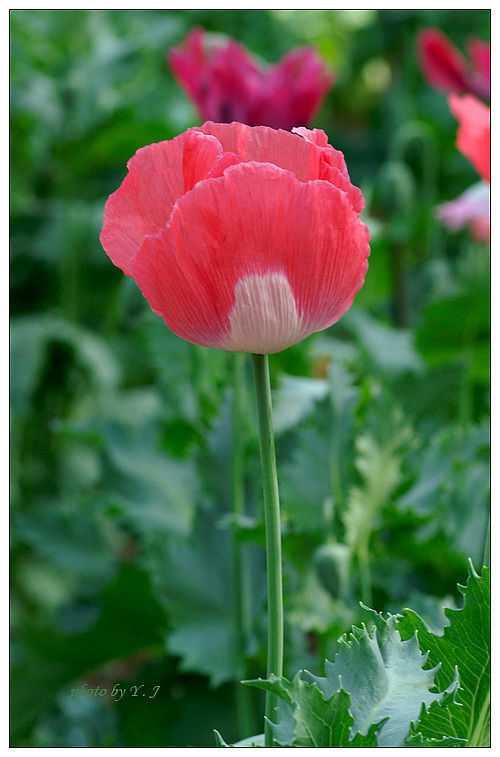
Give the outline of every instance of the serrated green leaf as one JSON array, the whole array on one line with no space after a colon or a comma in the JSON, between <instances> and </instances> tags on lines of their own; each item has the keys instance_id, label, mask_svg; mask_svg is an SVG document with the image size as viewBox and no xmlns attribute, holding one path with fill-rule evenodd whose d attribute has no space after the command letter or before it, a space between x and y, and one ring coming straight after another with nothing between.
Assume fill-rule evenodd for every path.
<instances>
[{"instance_id":1,"label":"serrated green leaf","mask_svg":"<svg viewBox=\"0 0 500 757\"><path fill-rule=\"evenodd\" d=\"M376 320L363 311L352 309L348 314L345 325L353 331L370 360L370 364L375 366L392 377L407 372L419 372L422 368L421 358L415 350L413 332L403 329L396 329L388 324Z\"/></svg>"},{"instance_id":2,"label":"serrated green leaf","mask_svg":"<svg viewBox=\"0 0 500 757\"><path fill-rule=\"evenodd\" d=\"M190 537L165 540L162 536L150 544L144 560L150 570L158 595L167 611L170 624L172 629L167 637L167 648L170 653L180 657L182 670L206 674L214 686L229 680L239 680L244 674L243 665L236 641L234 627L234 598L232 578L227 566L230 561L230 537L228 531L218 528L216 512L201 510L198 515L194 530ZM264 582L263 569L255 565L252 570L253 579Z\"/></svg>"},{"instance_id":3,"label":"serrated green leaf","mask_svg":"<svg viewBox=\"0 0 500 757\"><path fill-rule=\"evenodd\" d=\"M372 531L383 507L389 503L391 496L402 479L402 459L411 438L410 428L404 423L401 412L395 408L392 417L387 419L386 429L391 429L391 433L385 433L380 440L371 432L358 437L356 441L356 455L355 464L361 478L361 484L352 486L349 491L346 508L342 515L345 527L345 540L354 553L366 548Z\"/></svg>"},{"instance_id":4,"label":"serrated green leaf","mask_svg":"<svg viewBox=\"0 0 500 757\"><path fill-rule=\"evenodd\" d=\"M234 747L264 747L265 738L264 734L259 734L254 736L248 737L239 741L234 744Z\"/></svg>"},{"instance_id":5,"label":"serrated green leaf","mask_svg":"<svg viewBox=\"0 0 500 757\"><path fill-rule=\"evenodd\" d=\"M324 589L317 577L315 571L310 569L303 579L303 586L291 598L288 604L287 618L291 623L306 633L313 631L324 633L339 619L339 610L338 605L329 592ZM344 623L345 621L345 610L344 612ZM340 609L344 610L343 605Z\"/></svg>"},{"instance_id":6,"label":"serrated green leaf","mask_svg":"<svg viewBox=\"0 0 500 757\"><path fill-rule=\"evenodd\" d=\"M477 559L482 553L488 517L490 483L489 478L489 427L487 422L473 426L448 428L433 436L429 443L413 456L413 467L416 473L416 479L410 488L398 501L399 506L419 514L434 516L432 522L426 525L426 532L442 529L448 539L467 555Z\"/></svg>"},{"instance_id":7,"label":"serrated green leaf","mask_svg":"<svg viewBox=\"0 0 500 757\"><path fill-rule=\"evenodd\" d=\"M353 409L358 395L358 389L354 387L352 376L340 362L332 362L328 371L332 415L330 443L330 475L334 504L339 508L344 506L348 475L351 470L351 440L354 417Z\"/></svg>"},{"instance_id":8,"label":"serrated green leaf","mask_svg":"<svg viewBox=\"0 0 500 757\"><path fill-rule=\"evenodd\" d=\"M222 736L221 735L218 731L214 729L214 735L217 747L230 747L231 745L226 743Z\"/></svg>"},{"instance_id":9,"label":"serrated green leaf","mask_svg":"<svg viewBox=\"0 0 500 757\"><path fill-rule=\"evenodd\" d=\"M280 481L284 515L290 522L294 530L302 533L306 533L324 530L328 520L328 515L331 508L331 485L329 473L329 455L328 446L324 439L311 430L307 429L302 432L290 460L284 463L280 469Z\"/></svg>"},{"instance_id":10,"label":"serrated green leaf","mask_svg":"<svg viewBox=\"0 0 500 757\"><path fill-rule=\"evenodd\" d=\"M106 447L112 467L120 474L120 480L116 482L114 490L120 497L126 512L135 526L147 536L148 532L178 533L182 535L190 533L199 492L199 485L193 461L187 460L178 460L159 451L156 447L157 435L152 425L146 424L134 429L126 428L117 424L105 423L103 430L106 440Z\"/></svg>"},{"instance_id":11,"label":"serrated green leaf","mask_svg":"<svg viewBox=\"0 0 500 757\"><path fill-rule=\"evenodd\" d=\"M165 539L171 532L187 536L191 530L197 502L200 497L200 484L194 461L177 459L161 450L161 427L158 420L163 408L157 393L141 389L135 389L116 393L105 397L88 410L88 416L75 421L67 421L56 429L65 443L61 448L65 449L68 439L87 443L88 447L99 447L102 451L105 468L100 482L100 496L117 503L122 512L123 519L147 540L150 534L162 532Z\"/></svg>"},{"instance_id":12,"label":"serrated green leaf","mask_svg":"<svg viewBox=\"0 0 500 757\"><path fill-rule=\"evenodd\" d=\"M429 630L436 634L442 633L444 627L450 623L445 614L445 607L455 608L456 606L454 599L451 595L441 598L436 597L422 593L418 591L414 591L409 594L407 602L407 606L412 608L422 619ZM392 613L399 614L399 606L396 612L396 608L389 608Z\"/></svg>"},{"instance_id":13,"label":"serrated green leaf","mask_svg":"<svg viewBox=\"0 0 500 757\"><path fill-rule=\"evenodd\" d=\"M243 739L233 744L226 743L220 733L216 730L214 730L214 734L216 742L216 747L227 747L231 748L236 747L236 748L245 747L264 747L265 738L264 734L260 734Z\"/></svg>"},{"instance_id":14,"label":"serrated green leaf","mask_svg":"<svg viewBox=\"0 0 500 757\"><path fill-rule=\"evenodd\" d=\"M490 712L490 596L489 569L484 566L482 576L478 576L471 565L467 585L460 588L464 596L464 606L458 610L446 608L445 613L450 622L441 635L434 635L412 610L404 610L403 615L398 621L398 628L403 638L408 638L416 632L421 651L428 651L428 666L442 664L435 678L438 690L445 691L455 677L455 667L458 671L459 686L454 699L445 703L440 707L435 706L423 713L415 727L415 731L422 734L423 738L440 738L444 735L465 740L468 746L487 746L489 742Z\"/></svg>"},{"instance_id":15,"label":"serrated green leaf","mask_svg":"<svg viewBox=\"0 0 500 757\"><path fill-rule=\"evenodd\" d=\"M353 730L366 734L373 722L389 718L378 734L378 746L401 746L408 732L410 723L418 717L423 703L429 705L440 696L430 692L434 682L435 670L424 670L426 656L422 654L415 637L403 642L396 628L396 616L389 616L386 620L381 615L371 612L375 626L369 630L365 627L353 629L352 633L341 638L340 649L333 662L325 661L325 678L308 675L309 680L314 680L325 696L330 696L341 687L351 695L351 712L354 718Z\"/></svg>"},{"instance_id":16,"label":"serrated green leaf","mask_svg":"<svg viewBox=\"0 0 500 757\"><path fill-rule=\"evenodd\" d=\"M451 737L431 738L424 739L421 734L412 734L405 742L404 747L423 748L458 748L466 746L465 740Z\"/></svg>"},{"instance_id":17,"label":"serrated green leaf","mask_svg":"<svg viewBox=\"0 0 500 757\"><path fill-rule=\"evenodd\" d=\"M370 725L365 735L356 731L350 709L350 696L341 688L327 698L314 682L307 682L299 671L293 682L272 675L268 680L258 679L247 683L270 692L281 698L286 704L285 709L278 710L279 721L273 724L273 739L281 746L308 747L377 747L377 733L383 724L380 722Z\"/></svg>"},{"instance_id":18,"label":"serrated green leaf","mask_svg":"<svg viewBox=\"0 0 500 757\"><path fill-rule=\"evenodd\" d=\"M279 386L273 395L273 422L275 433L279 434L297 425L312 411L317 401L323 399L328 391L328 384L325 380L306 377L289 376L283 375Z\"/></svg>"}]
</instances>

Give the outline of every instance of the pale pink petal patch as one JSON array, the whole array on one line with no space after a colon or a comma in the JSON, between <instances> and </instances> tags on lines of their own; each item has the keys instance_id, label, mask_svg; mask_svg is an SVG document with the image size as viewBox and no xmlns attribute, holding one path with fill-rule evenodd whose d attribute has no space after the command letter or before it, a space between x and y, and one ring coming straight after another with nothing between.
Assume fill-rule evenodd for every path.
<instances>
[{"instance_id":1,"label":"pale pink petal patch","mask_svg":"<svg viewBox=\"0 0 500 757\"><path fill-rule=\"evenodd\" d=\"M247 163L229 167L220 178L200 182L188 194L177 201L167 227L154 237L147 237L131 265L132 274L153 308L176 334L196 344L248 352L278 351L335 322L349 306L364 280L369 252L367 227L359 219L344 192L326 181L301 182L290 172L269 164Z\"/></svg>"},{"instance_id":2,"label":"pale pink petal patch","mask_svg":"<svg viewBox=\"0 0 500 757\"><path fill-rule=\"evenodd\" d=\"M281 351L307 337L310 333L304 321L298 313L296 302L286 275L270 271L262 274L251 274L239 280L235 287L235 301L229 316L230 326L230 334L227 340L221 345L223 349L231 351L270 354Z\"/></svg>"},{"instance_id":3,"label":"pale pink petal patch","mask_svg":"<svg viewBox=\"0 0 500 757\"><path fill-rule=\"evenodd\" d=\"M476 241L487 241L490 237L490 188L485 182L479 182L471 187L456 199L440 205L437 210L438 217L447 227L454 231L469 226Z\"/></svg>"}]
</instances>

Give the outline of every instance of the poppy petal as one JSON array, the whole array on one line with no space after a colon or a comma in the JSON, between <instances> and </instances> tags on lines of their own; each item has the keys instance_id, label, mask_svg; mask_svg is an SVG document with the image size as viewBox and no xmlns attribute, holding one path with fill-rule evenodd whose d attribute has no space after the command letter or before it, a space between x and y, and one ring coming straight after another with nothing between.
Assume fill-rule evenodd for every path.
<instances>
[{"instance_id":1,"label":"poppy petal","mask_svg":"<svg viewBox=\"0 0 500 757\"><path fill-rule=\"evenodd\" d=\"M277 352L334 323L348 308L363 282L368 263L368 230L352 207L344 192L326 181L301 182L290 172L269 164L249 162L228 167L220 178L199 182L192 191L177 201L167 227L154 237L147 237L131 264L131 272L152 307L176 334L196 344L244 352Z\"/></svg>"},{"instance_id":2,"label":"poppy petal","mask_svg":"<svg viewBox=\"0 0 500 757\"><path fill-rule=\"evenodd\" d=\"M457 49L443 33L436 29L429 28L422 31L418 38L418 52L421 66L425 76L431 85L438 89L463 92L469 90L469 80L466 61Z\"/></svg>"},{"instance_id":3,"label":"poppy petal","mask_svg":"<svg viewBox=\"0 0 500 757\"><path fill-rule=\"evenodd\" d=\"M459 127L457 137L457 146L460 151L472 163L483 179L490 183L490 108L472 95L459 96L455 94L450 94L448 101L451 110L459 122Z\"/></svg>"},{"instance_id":4,"label":"poppy petal","mask_svg":"<svg viewBox=\"0 0 500 757\"><path fill-rule=\"evenodd\" d=\"M208 121L199 128L202 132L213 136L219 141L224 151L237 154L242 162L253 161L264 163L271 163L279 167L293 172L299 180L303 182L318 179L329 181L347 194L354 210L359 211L363 208L364 203L361 191L350 182L343 154L328 144L326 134L320 130L311 131L305 128L295 129L293 133L272 129L268 127L251 127L235 122L229 124L215 123Z\"/></svg>"},{"instance_id":5,"label":"poppy petal","mask_svg":"<svg viewBox=\"0 0 500 757\"><path fill-rule=\"evenodd\" d=\"M153 144L138 150L128 163L128 173L118 190L111 195L106 203L103 228L100 237L103 246L113 263L129 274L130 261L139 249L146 235L155 235L167 224L175 201L207 175L216 164L223 150L215 138L201 134L198 130L190 130L172 140Z\"/></svg>"}]
</instances>

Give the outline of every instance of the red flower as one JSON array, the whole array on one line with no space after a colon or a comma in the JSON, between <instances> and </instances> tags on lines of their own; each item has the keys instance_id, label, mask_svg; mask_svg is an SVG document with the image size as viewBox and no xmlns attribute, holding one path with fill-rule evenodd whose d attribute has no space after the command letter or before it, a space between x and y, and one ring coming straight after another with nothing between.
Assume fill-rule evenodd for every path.
<instances>
[{"instance_id":1,"label":"red flower","mask_svg":"<svg viewBox=\"0 0 500 757\"><path fill-rule=\"evenodd\" d=\"M325 95L333 82L333 78L312 48L303 48L292 51L277 64L264 69L253 60L246 49L231 39L226 42L217 42L211 46L202 29L194 29L181 47L172 49L167 56L175 77L198 109L203 119L226 123L237 121L251 125L262 125L290 130L295 126L307 125L321 105Z\"/></svg>"},{"instance_id":2,"label":"red flower","mask_svg":"<svg viewBox=\"0 0 500 757\"><path fill-rule=\"evenodd\" d=\"M477 170L483 179L490 183L490 108L471 95L459 96L453 93L449 97L449 105L452 112L459 121L459 127L457 137L457 147Z\"/></svg>"},{"instance_id":3,"label":"red flower","mask_svg":"<svg viewBox=\"0 0 500 757\"><path fill-rule=\"evenodd\" d=\"M484 99L489 99L490 93L490 45L476 38L469 43L469 53L471 60L471 65L445 35L436 29L429 28L421 32L418 38L418 47L420 62L425 75L431 85L438 89L457 93L471 92Z\"/></svg>"},{"instance_id":4,"label":"red flower","mask_svg":"<svg viewBox=\"0 0 500 757\"><path fill-rule=\"evenodd\" d=\"M351 184L342 154L328 144L324 132L301 129L296 134L234 123L226 125L208 122L171 140L141 148L128 163L129 172L119 189L107 200L101 242L114 263L137 282L154 311L163 318L170 329L192 343L238 352L275 353L336 322L350 306L362 284L368 265L368 230L358 217L364 201L359 190Z\"/></svg>"},{"instance_id":5,"label":"red flower","mask_svg":"<svg viewBox=\"0 0 500 757\"><path fill-rule=\"evenodd\" d=\"M472 74L472 82L471 91L479 97L483 99L489 100L491 87L491 74L490 45L479 39L474 39L469 42L468 48L469 56L473 63L474 71Z\"/></svg>"}]
</instances>

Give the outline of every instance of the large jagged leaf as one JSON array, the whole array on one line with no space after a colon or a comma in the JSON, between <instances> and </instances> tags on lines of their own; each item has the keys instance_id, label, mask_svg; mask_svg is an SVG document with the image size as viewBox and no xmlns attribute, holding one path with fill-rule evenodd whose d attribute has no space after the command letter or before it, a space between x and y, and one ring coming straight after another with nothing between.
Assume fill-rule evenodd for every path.
<instances>
[{"instance_id":1,"label":"large jagged leaf","mask_svg":"<svg viewBox=\"0 0 500 757\"><path fill-rule=\"evenodd\" d=\"M427 628L434 633L442 633L445 626L449 625L449 621L446 616L445 611L446 607L456 608L456 604L454 598L450 595L441 598L425 594L419 591L412 591L408 596L407 603L420 617L424 622ZM391 613L395 614L399 614L400 610L400 603L398 609L394 606L388 608Z\"/></svg>"},{"instance_id":2,"label":"large jagged leaf","mask_svg":"<svg viewBox=\"0 0 500 757\"><path fill-rule=\"evenodd\" d=\"M329 394L328 401L319 406L314 428L305 429L296 441L291 455L280 468L283 508L294 530L306 533L321 532L330 527L333 511L343 509L347 484L351 471L351 441L353 421L353 408L358 396L358 390L354 387L352 377L339 361L332 363L328 370L328 380L321 382L323 396Z\"/></svg>"},{"instance_id":3,"label":"large jagged leaf","mask_svg":"<svg viewBox=\"0 0 500 757\"><path fill-rule=\"evenodd\" d=\"M465 740L469 747L489 745L490 710L490 571L485 566L480 577L471 566L466 587L459 587L464 596L464 606L459 610L446 608L445 612L450 624L444 628L442 635L434 635L413 610L404 610L403 615L398 621L398 628L403 638L409 638L416 632L421 651L428 652L428 665L433 666L442 663L436 678L437 689L442 692L446 690L458 670L459 686L454 699L443 703L441 707L432 706L427 712L423 712L414 730L425 739L432 739L448 736Z\"/></svg>"},{"instance_id":4,"label":"large jagged leaf","mask_svg":"<svg viewBox=\"0 0 500 757\"><path fill-rule=\"evenodd\" d=\"M388 324L377 320L361 310L351 309L344 320L344 326L348 328L358 340L362 350L367 355L370 365L376 365L379 370L393 377L408 372L419 372L422 368L421 359L415 349L412 331L392 327Z\"/></svg>"},{"instance_id":5,"label":"large jagged leaf","mask_svg":"<svg viewBox=\"0 0 500 757\"><path fill-rule=\"evenodd\" d=\"M231 573L228 569L231 557L229 531L219 527L216 513L203 508L198 515L194 530L191 537L151 540L145 560L163 605L167 610L171 631L167 637L167 648L170 653L181 657L183 670L208 675L214 686L229 680L238 680L244 673L234 634L234 603ZM255 580L265 583L262 571L256 564L252 569L252 575Z\"/></svg>"},{"instance_id":6,"label":"large jagged leaf","mask_svg":"<svg viewBox=\"0 0 500 757\"><path fill-rule=\"evenodd\" d=\"M354 408L359 395L358 389L354 386L353 377L340 362L332 362L328 371L332 417L330 435L330 475L334 504L339 508L343 508L352 456L351 445L354 420Z\"/></svg>"},{"instance_id":7,"label":"large jagged leaf","mask_svg":"<svg viewBox=\"0 0 500 757\"><path fill-rule=\"evenodd\" d=\"M317 432L306 428L301 434L289 460L281 466L279 475L284 518L290 522L294 530L301 533L307 533L324 531L328 523L331 506L331 496L332 492L329 471L330 466L328 443Z\"/></svg>"},{"instance_id":8,"label":"large jagged leaf","mask_svg":"<svg viewBox=\"0 0 500 757\"><path fill-rule=\"evenodd\" d=\"M189 460L178 460L158 450L158 432L153 423L144 423L135 429L117 423L105 422L102 426L102 432L106 441L106 449L112 469L116 476L113 480L113 491L125 514L138 530L146 534L160 530L165 534L176 533L187 535L191 529L199 493L199 486L194 464Z\"/></svg>"},{"instance_id":9,"label":"large jagged leaf","mask_svg":"<svg viewBox=\"0 0 500 757\"><path fill-rule=\"evenodd\" d=\"M458 685L458 673L448 690L443 695L441 701L434 701L428 709L423 706L417 725L411 724L410 731L405 741L405 746L416 747L467 747L467 740L456 735L448 735L450 731L450 711L456 707L455 697Z\"/></svg>"},{"instance_id":10,"label":"large jagged leaf","mask_svg":"<svg viewBox=\"0 0 500 757\"><path fill-rule=\"evenodd\" d=\"M433 515L432 520L425 523L425 538L441 529L451 543L457 546L461 552L476 559L482 554L488 517L490 480L489 451L489 424L484 422L473 426L447 428L434 435L427 445L415 452L411 463L416 475L414 483L398 502L399 507L423 515Z\"/></svg>"},{"instance_id":11,"label":"large jagged leaf","mask_svg":"<svg viewBox=\"0 0 500 757\"><path fill-rule=\"evenodd\" d=\"M312 412L316 401L323 399L328 391L328 383L321 379L283 375L280 384L273 396L273 418L275 434L279 434L295 426Z\"/></svg>"},{"instance_id":12,"label":"large jagged leaf","mask_svg":"<svg viewBox=\"0 0 500 757\"><path fill-rule=\"evenodd\" d=\"M156 391L145 389L120 390L104 397L80 413L80 418L61 423L56 426L62 455L69 443L78 443L88 450L98 450L101 468L98 482L98 496L102 501L112 502L125 523L147 540L151 533L161 532L166 539L170 533L189 535L192 526L197 502L200 497L200 484L193 460L175 458L162 450L162 403ZM61 469L69 468L66 454L61 461Z\"/></svg>"},{"instance_id":13,"label":"large jagged leaf","mask_svg":"<svg viewBox=\"0 0 500 757\"><path fill-rule=\"evenodd\" d=\"M386 620L382 615L369 611L374 624L369 630L365 627L352 629L352 633L340 638L340 649L333 662L325 661L325 677L317 677L305 674L308 679L314 681L325 696L330 696L341 687L351 696L351 712L354 719L353 730L367 734L372 723L388 718L378 734L378 746L401 746L407 734L410 723L418 717L423 703L428 706L440 696L431 692L436 669L424 670L427 656L422 654L415 636L403 642L396 628L396 617L391 615Z\"/></svg>"},{"instance_id":14,"label":"large jagged leaf","mask_svg":"<svg viewBox=\"0 0 500 757\"><path fill-rule=\"evenodd\" d=\"M424 739L421 734L414 734L405 741L405 747L422 748L454 748L466 746L465 741L451 737L444 737L433 739L430 738Z\"/></svg>"},{"instance_id":15,"label":"large jagged leaf","mask_svg":"<svg viewBox=\"0 0 500 757\"><path fill-rule=\"evenodd\" d=\"M358 733L350 709L351 704L349 695L341 688L330 695L325 695L314 682L305 681L300 671L291 682L286 679L273 676L266 680L260 679L246 682L273 693L285 703L285 707L281 706L278 713L280 717L277 723L273 723L273 737L278 746L311 747L377 747L377 734L382 724L378 722L370 725L365 734Z\"/></svg>"},{"instance_id":16,"label":"large jagged leaf","mask_svg":"<svg viewBox=\"0 0 500 757\"><path fill-rule=\"evenodd\" d=\"M287 614L288 621L295 627L306 633L314 632L325 633L334 626L338 626L339 630L336 635L345 627L346 619L353 622L355 618L351 608L347 607L332 596L321 584L314 569L309 569L303 579L303 586L293 594L288 603Z\"/></svg>"},{"instance_id":17,"label":"large jagged leaf","mask_svg":"<svg viewBox=\"0 0 500 757\"><path fill-rule=\"evenodd\" d=\"M254 736L248 737L239 741L234 744L228 744L217 730L214 730L214 735L217 747L230 747L228 748L237 747L253 747L255 748L260 747L264 747L264 734L259 734Z\"/></svg>"}]
</instances>

